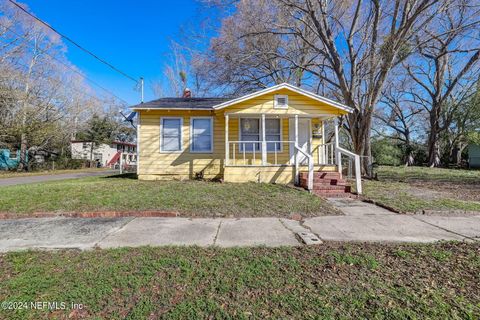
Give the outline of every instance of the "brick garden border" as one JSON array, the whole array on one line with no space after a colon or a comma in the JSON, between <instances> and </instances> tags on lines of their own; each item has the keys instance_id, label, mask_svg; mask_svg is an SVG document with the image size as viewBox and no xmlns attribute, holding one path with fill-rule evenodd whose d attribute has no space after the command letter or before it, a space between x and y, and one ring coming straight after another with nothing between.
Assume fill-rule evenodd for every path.
<instances>
[{"instance_id":1,"label":"brick garden border","mask_svg":"<svg viewBox=\"0 0 480 320\"><path fill-rule=\"evenodd\" d=\"M0 212L0 220L9 219L39 218L65 217L72 218L105 218L128 217L177 217L180 215L178 212L168 211L93 211L89 212L57 212L59 213L51 212L36 212L27 214L23 214L11 213Z\"/></svg>"}]
</instances>

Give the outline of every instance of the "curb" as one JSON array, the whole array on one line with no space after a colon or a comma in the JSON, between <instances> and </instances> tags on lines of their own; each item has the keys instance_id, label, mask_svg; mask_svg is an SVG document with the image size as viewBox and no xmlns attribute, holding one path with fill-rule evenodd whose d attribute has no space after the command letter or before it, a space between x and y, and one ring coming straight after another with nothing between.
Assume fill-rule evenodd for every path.
<instances>
[{"instance_id":1,"label":"curb","mask_svg":"<svg viewBox=\"0 0 480 320\"><path fill-rule=\"evenodd\" d=\"M79 218L106 218L129 217L177 217L180 215L178 212L160 211L95 211L91 212L67 212L63 213L47 212L36 212L29 214L1 213L0 214L0 220L13 219L36 218L51 218L56 217Z\"/></svg>"},{"instance_id":2,"label":"curb","mask_svg":"<svg viewBox=\"0 0 480 320\"><path fill-rule=\"evenodd\" d=\"M363 202L370 203L395 213L400 214L411 214L411 213L398 210L390 206L384 204L380 202L375 201L371 199L363 197L364 196L359 196L359 199Z\"/></svg>"}]
</instances>

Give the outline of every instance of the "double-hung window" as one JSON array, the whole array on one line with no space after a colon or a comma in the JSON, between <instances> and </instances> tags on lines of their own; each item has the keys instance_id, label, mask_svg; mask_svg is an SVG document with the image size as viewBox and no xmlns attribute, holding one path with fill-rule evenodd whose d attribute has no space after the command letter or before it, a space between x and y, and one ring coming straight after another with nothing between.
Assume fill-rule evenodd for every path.
<instances>
[{"instance_id":1,"label":"double-hung window","mask_svg":"<svg viewBox=\"0 0 480 320\"><path fill-rule=\"evenodd\" d=\"M190 128L191 132L191 136L190 151L198 153L209 153L213 152L213 119L210 117L191 117L191 124Z\"/></svg>"},{"instance_id":2,"label":"double-hung window","mask_svg":"<svg viewBox=\"0 0 480 320\"><path fill-rule=\"evenodd\" d=\"M182 130L183 122L182 118L164 117L166 118L161 118L160 133L161 134L160 141L160 152L182 152Z\"/></svg>"},{"instance_id":3,"label":"double-hung window","mask_svg":"<svg viewBox=\"0 0 480 320\"><path fill-rule=\"evenodd\" d=\"M240 139L243 143L240 143L240 151L244 150L248 152L253 152L255 147L255 151L261 151L261 120L257 118L240 118ZM276 150L279 151L281 150L281 126L280 119L265 119L265 129L267 145L267 151L272 152ZM279 143L273 143L271 142L278 142Z\"/></svg>"},{"instance_id":4,"label":"double-hung window","mask_svg":"<svg viewBox=\"0 0 480 320\"><path fill-rule=\"evenodd\" d=\"M265 124L266 128L265 129L266 133L267 149L268 152L279 151L281 150L281 128L280 119L265 119ZM276 143L271 143L273 142L278 142Z\"/></svg>"},{"instance_id":5,"label":"double-hung window","mask_svg":"<svg viewBox=\"0 0 480 320\"><path fill-rule=\"evenodd\" d=\"M240 145L240 151L244 151L244 150L248 152L259 151L261 143L257 143L256 141L260 141L260 119L256 118L240 118L240 137L242 142Z\"/></svg>"}]
</instances>

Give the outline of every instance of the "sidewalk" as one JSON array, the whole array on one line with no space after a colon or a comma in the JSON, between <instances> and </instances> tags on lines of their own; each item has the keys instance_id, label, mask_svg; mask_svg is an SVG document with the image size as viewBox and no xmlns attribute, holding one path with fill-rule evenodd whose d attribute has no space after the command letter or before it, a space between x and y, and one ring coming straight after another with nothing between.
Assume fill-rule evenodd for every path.
<instances>
[{"instance_id":1,"label":"sidewalk","mask_svg":"<svg viewBox=\"0 0 480 320\"><path fill-rule=\"evenodd\" d=\"M294 220L273 218L211 219L165 218L40 218L5 220L0 220L0 252L31 248L55 249L62 248L91 249L96 247L110 248L127 246L131 247L147 245L155 246L172 245L190 245L207 246L214 245L222 247L243 246L295 246L304 245L297 236L297 232L312 232L324 241L370 241L393 242L431 242L441 240L480 241L480 216L460 217L415 216L379 214L378 215L336 216L329 216L307 219L302 223Z\"/></svg>"}]
</instances>

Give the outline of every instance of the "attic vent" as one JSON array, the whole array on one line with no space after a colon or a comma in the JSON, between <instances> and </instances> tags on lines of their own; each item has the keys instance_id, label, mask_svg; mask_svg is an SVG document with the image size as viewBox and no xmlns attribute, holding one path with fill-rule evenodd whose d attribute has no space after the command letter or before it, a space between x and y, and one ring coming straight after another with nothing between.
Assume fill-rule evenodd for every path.
<instances>
[{"instance_id":1,"label":"attic vent","mask_svg":"<svg viewBox=\"0 0 480 320\"><path fill-rule=\"evenodd\" d=\"M287 109L288 107L288 96L286 95L275 95L274 108L283 109Z\"/></svg>"}]
</instances>

